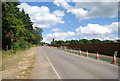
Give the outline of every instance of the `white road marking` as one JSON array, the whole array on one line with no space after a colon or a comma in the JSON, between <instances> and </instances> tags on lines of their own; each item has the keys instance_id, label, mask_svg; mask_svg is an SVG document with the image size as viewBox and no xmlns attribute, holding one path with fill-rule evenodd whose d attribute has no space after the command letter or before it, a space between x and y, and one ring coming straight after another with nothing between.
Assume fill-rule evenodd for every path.
<instances>
[{"instance_id":1,"label":"white road marking","mask_svg":"<svg viewBox=\"0 0 120 81\"><path fill-rule=\"evenodd\" d=\"M51 62L45 52L43 48L43 52L45 56L49 62L52 67L58 78L58 79L62 79L61 78L56 70Z\"/></svg>"}]
</instances>

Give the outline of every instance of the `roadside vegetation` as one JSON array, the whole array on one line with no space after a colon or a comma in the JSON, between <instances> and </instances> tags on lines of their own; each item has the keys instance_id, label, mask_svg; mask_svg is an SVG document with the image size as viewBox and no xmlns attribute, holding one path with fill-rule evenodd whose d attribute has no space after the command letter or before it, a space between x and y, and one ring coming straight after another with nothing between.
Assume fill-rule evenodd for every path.
<instances>
[{"instance_id":1,"label":"roadside vegetation","mask_svg":"<svg viewBox=\"0 0 120 81\"><path fill-rule=\"evenodd\" d=\"M120 42L120 40L113 40L115 41L111 40L105 40L93 39L89 40L87 39L73 40L68 40L64 41L62 40L58 40L52 39L54 40L50 43L53 45L60 44L58 45L63 44L92 44L105 43L111 43Z\"/></svg>"},{"instance_id":2,"label":"roadside vegetation","mask_svg":"<svg viewBox=\"0 0 120 81\"><path fill-rule=\"evenodd\" d=\"M5 79L30 79L32 72L33 67L34 69L34 65L37 53L38 53L38 47L32 47L32 48L24 50L20 50L15 53L17 54L12 54L8 55L6 52L9 52L7 51L4 52L7 54L3 54L2 56L3 60L2 59L3 63L2 61L3 64L2 69L2 78Z\"/></svg>"},{"instance_id":3,"label":"roadside vegetation","mask_svg":"<svg viewBox=\"0 0 120 81\"><path fill-rule=\"evenodd\" d=\"M2 54L2 70L5 70L14 66L18 64L18 62L24 58L28 53L29 50L30 52L30 49L25 49L27 50L17 50L14 54L14 50L3 51Z\"/></svg>"},{"instance_id":4,"label":"roadside vegetation","mask_svg":"<svg viewBox=\"0 0 120 81\"><path fill-rule=\"evenodd\" d=\"M21 10L21 12L17 6L20 4L17 2L2 2L2 15L3 13L2 20L2 49L6 51L7 50L14 50L14 52L17 50L24 50L31 47L33 44L38 45L40 45L41 42L40 42L42 39L42 31L43 31L42 29L37 27L33 27L33 23L30 18L29 15L24 12L24 10Z\"/></svg>"},{"instance_id":5,"label":"roadside vegetation","mask_svg":"<svg viewBox=\"0 0 120 81\"><path fill-rule=\"evenodd\" d=\"M20 62L25 58L26 58L27 55L31 54L30 52L32 48L36 47L37 46L42 44L42 42L41 42L43 38L42 39L42 34L43 30L42 29L37 27L33 27L33 23L30 18L28 14L23 10L20 11L18 7L16 7L20 4L17 2L2 2L2 53L1 51L0 56L2 56L2 58L1 57L0 60L2 59L2 65L1 63L0 65L0 69L3 71L11 68L13 70L12 68L18 66L19 62ZM29 75L30 73L30 72L33 67L33 63L26 67L29 67L27 71L29 71ZM36 58L35 57L34 54L38 53L37 52L37 51L34 52L36 53L32 53L33 55L30 59L32 59L32 61L36 60L31 58L34 58L32 57ZM24 66L27 66L24 63L23 61ZM28 56L27 58L29 58ZM27 59L26 61L28 61ZM8 72L7 74L9 74Z\"/></svg>"}]
</instances>

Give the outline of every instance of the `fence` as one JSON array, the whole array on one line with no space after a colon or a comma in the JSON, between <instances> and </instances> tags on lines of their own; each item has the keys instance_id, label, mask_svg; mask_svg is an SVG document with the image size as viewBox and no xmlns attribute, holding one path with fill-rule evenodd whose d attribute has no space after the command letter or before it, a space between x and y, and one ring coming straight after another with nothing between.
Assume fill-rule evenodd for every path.
<instances>
[{"instance_id":1,"label":"fence","mask_svg":"<svg viewBox=\"0 0 120 81\"><path fill-rule=\"evenodd\" d=\"M118 56L116 57L120 57L120 43L102 43L98 44L76 44L62 45L51 45L56 47L65 46L68 48L75 49L82 49L80 50L84 51L88 50L89 52L96 53L97 51L102 54L105 55L113 56L114 52L117 51L118 51Z\"/></svg>"}]
</instances>

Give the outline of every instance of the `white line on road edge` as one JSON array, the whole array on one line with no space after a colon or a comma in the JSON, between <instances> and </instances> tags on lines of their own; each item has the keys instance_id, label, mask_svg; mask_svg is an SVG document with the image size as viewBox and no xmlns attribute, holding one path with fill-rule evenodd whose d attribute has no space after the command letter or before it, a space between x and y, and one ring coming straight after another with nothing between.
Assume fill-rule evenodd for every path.
<instances>
[{"instance_id":1,"label":"white line on road edge","mask_svg":"<svg viewBox=\"0 0 120 81\"><path fill-rule=\"evenodd\" d=\"M43 52L49 62L52 67L58 78L58 79L62 79L61 78L56 70L51 62L45 52L43 48Z\"/></svg>"}]
</instances>

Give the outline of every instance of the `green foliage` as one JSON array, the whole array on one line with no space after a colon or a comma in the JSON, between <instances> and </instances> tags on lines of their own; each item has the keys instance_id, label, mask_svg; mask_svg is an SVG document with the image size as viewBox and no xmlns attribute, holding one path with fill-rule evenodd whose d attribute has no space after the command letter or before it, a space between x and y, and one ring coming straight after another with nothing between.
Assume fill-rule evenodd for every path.
<instances>
[{"instance_id":1,"label":"green foliage","mask_svg":"<svg viewBox=\"0 0 120 81\"><path fill-rule=\"evenodd\" d=\"M55 40L51 42L52 46L54 44L90 44L103 43L113 43L115 41L109 40L104 40L102 41L98 39L92 39L90 40L86 39L83 39L79 40L68 40L64 41L60 40L57 41ZM119 40L116 41L119 42Z\"/></svg>"},{"instance_id":2,"label":"green foliage","mask_svg":"<svg viewBox=\"0 0 120 81\"><path fill-rule=\"evenodd\" d=\"M49 44L44 42L40 42L40 45L51 45Z\"/></svg>"},{"instance_id":3,"label":"green foliage","mask_svg":"<svg viewBox=\"0 0 120 81\"><path fill-rule=\"evenodd\" d=\"M53 45L56 43L54 37L51 43Z\"/></svg>"},{"instance_id":4,"label":"green foliage","mask_svg":"<svg viewBox=\"0 0 120 81\"><path fill-rule=\"evenodd\" d=\"M106 40L102 41L102 43L113 43L113 41L111 40Z\"/></svg>"},{"instance_id":5,"label":"green foliage","mask_svg":"<svg viewBox=\"0 0 120 81\"><path fill-rule=\"evenodd\" d=\"M120 43L120 40L118 40L116 41Z\"/></svg>"},{"instance_id":6,"label":"green foliage","mask_svg":"<svg viewBox=\"0 0 120 81\"><path fill-rule=\"evenodd\" d=\"M20 43L16 42L14 43L13 44L13 49L18 49L19 48L19 44Z\"/></svg>"},{"instance_id":7,"label":"green foliage","mask_svg":"<svg viewBox=\"0 0 120 81\"><path fill-rule=\"evenodd\" d=\"M32 23L30 18L29 15L24 12L24 10L20 11L19 12L19 8L16 6L20 4L17 2L2 2L2 22L3 20L2 25L2 31L3 29L2 36L2 44L3 49L7 50L10 49L25 49L30 47L32 45L30 44L35 44L39 45L41 40L42 40L42 34L43 30L41 28L35 27L35 30L32 25L34 24Z\"/></svg>"},{"instance_id":8,"label":"green foliage","mask_svg":"<svg viewBox=\"0 0 120 81\"><path fill-rule=\"evenodd\" d=\"M80 41L84 44L91 44L91 41L86 39L81 39Z\"/></svg>"},{"instance_id":9,"label":"green foliage","mask_svg":"<svg viewBox=\"0 0 120 81\"><path fill-rule=\"evenodd\" d=\"M19 49L25 50L24 49L30 48L31 44L29 42L25 41L24 42L24 38L22 36L19 41L14 43L13 44L13 49L16 49L14 50Z\"/></svg>"},{"instance_id":10,"label":"green foliage","mask_svg":"<svg viewBox=\"0 0 120 81\"><path fill-rule=\"evenodd\" d=\"M90 40L93 44L95 43L99 43L102 42L98 39L93 39L91 40Z\"/></svg>"}]
</instances>

